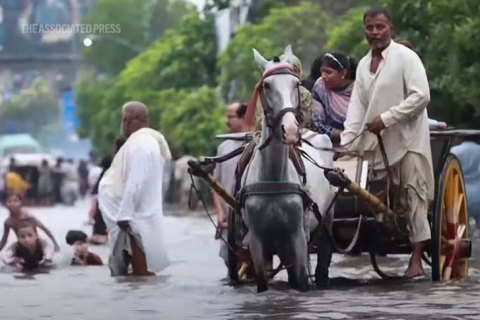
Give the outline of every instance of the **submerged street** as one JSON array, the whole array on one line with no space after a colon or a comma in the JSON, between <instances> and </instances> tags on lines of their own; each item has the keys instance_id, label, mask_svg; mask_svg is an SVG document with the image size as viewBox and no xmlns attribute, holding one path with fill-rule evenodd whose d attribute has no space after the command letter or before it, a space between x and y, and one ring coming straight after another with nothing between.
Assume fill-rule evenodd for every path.
<instances>
[{"instance_id":1,"label":"submerged street","mask_svg":"<svg viewBox=\"0 0 480 320\"><path fill-rule=\"evenodd\" d=\"M349 281L334 278L333 289L323 291L313 290L303 295L291 290L281 281L286 275L282 273L268 292L257 295L254 285L246 285L235 289L225 284L226 268L218 256L219 243L214 240L214 230L209 220L201 213L192 217L169 215L166 219L165 231L167 235L171 266L159 277L136 279L111 279L108 267L70 267L69 263L73 250L65 244L65 234L70 229L82 229L90 235L90 227L82 227L88 211L88 201L83 200L74 207L34 208L28 210L42 220L52 231L61 245L62 263L48 274L42 274L27 278L4 271L0 275L0 319L16 320L21 319L91 319L133 319L137 320L166 319L170 320L193 319L225 320L244 319L403 319L434 319L438 320L457 319L480 319L480 261L472 259L469 279L459 283L433 284L428 280L418 280L414 282L379 282L367 257L347 257L335 255L330 277L367 280L363 281ZM380 262L380 266L389 266L384 270L402 272L406 265L407 257L386 258ZM90 246L91 250L99 255L107 263L107 246ZM0 217L3 221L7 214L5 208L0 208ZM474 256L480 253L474 242ZM11 232L9 243L15 239Z\"/></svg>"}]
</instances>

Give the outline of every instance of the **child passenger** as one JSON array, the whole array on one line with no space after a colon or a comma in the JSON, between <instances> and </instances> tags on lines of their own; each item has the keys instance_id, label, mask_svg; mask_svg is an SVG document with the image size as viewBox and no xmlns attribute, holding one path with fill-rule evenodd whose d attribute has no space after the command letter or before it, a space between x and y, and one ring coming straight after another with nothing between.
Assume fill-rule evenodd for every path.
<instances>
[{"instance_id":1,"label":"child passenger","mask_svg":"<svg viewBox=\"0 0 480 320\"><path fill-rule=\"evenodd\" d=\"M9 211L9 217L5 220L4 225L4 231L3 236L0 241L0 251L4 248L7 242L10 230L11 228L15 232L18 238L18 231L19 225L23 222L30 222L36 229L37 227L44 231L48 237L52 240L55 248L55 252L58 252L60 250L58 244L49 229L41 223L38 219L31 215L26 212L22 205L22 196L18 194L10 194L7 198L6 202L6 206Z\"/></svg>"},{"instance_id":2,"label":"child passenger","mask_svg":"<svg viewBox=\"0 0 480 320\"><path fill-rule=\"evenodd\" d=\"M17 234L18 240L10 246L5 254L3 255L2 259L5 264L15 267L16 270L20 272L25 271L33 271L52 262L53 252L47 241L39 238L37 233L36 226L30 222L26 221L22 221L17 226Z\"/></svg>"}]
</instances>

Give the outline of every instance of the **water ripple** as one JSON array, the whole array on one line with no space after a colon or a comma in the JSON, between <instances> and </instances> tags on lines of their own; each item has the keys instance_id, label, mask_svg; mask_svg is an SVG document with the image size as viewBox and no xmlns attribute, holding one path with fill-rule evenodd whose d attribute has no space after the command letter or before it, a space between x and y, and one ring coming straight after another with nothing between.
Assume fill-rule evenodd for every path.
<instances>
[{"instance_id":1,"label":"water ripple","mask_svg":"<svg viewBox=\"0 0 480 320\"><path fill-rule=\"evenodd\" d=\"M35 319L81 320L130 319L141 320L162 319L175 320L206 319L210 320L271 319L329 319L442 320L460 319L479 320L480 301L480 263L473 258L469 280L435 285L427 280L408 282L388 282L380 280L373 271L366 257L347 258L339 255L334 256L331 274L334 288L324 291L313 290L303 294L290 290L285 282L287 276L281 272L278 280L271 285L271 290L257 295L253 286L229 287L221 280L226 274L225 266L218 256L219 243L214 240L214 231L208 220L197 217L168 215L166 219L166 229L172 265L160 276L152 278L111 278L107 267L69 267L68 263L72 254L72 248L62 244L62 264L47 274L40 274L30 277L19 277L0 269L0 320ZM63 243L66 232L71 229L81 229L89 233L82 225L89 208L87 200L73 208L59 206L49 209L43 208L30 210L52 230L59 242ZM390 272L403 272L408 256L381 258L380 266ZM102 246L90 248L106 261L108 248ZM0 219L6 218L6 212L0 208ZM13 234L8 241L14 241Z\"/></svg>"}]
</instances>

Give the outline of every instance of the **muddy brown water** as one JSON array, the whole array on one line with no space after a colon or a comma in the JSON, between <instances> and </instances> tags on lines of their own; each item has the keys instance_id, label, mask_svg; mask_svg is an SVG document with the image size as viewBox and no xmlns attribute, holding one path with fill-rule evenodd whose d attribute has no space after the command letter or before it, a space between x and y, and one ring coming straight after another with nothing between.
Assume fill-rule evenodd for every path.
<instances>
[{"instance_id":1,"label":"muddy brown water","mask_svg":"<svg viewBox=\"0 0 480 320\"><path fill-rule=\"evenodd\" d=\"M410 319L435 320L458 319L480 319L480 262L472 258L470 277L463 281L444 284L433 284L427 280L418 280L414 282L379 282L366 257L356 257L334 256L331 274L334 279L332 288L324 291L313 290L304 294L289 290L284 281L286 277L282 272L266 293L256 294L254 285L233 288L225 284L226 268L218 256L218 241L214 241L214 231L210 222L201 215L189 216L169 215L166 220L166 229L170 256L172 263L162 275L152 278L125 279L111 278L107 267L95 267L85 268L67 266L73 250L65 244L64 236L69 229L90 229L82 226L88 211L88 202L84 201L71 208L58 206L53 208L29 209L51 229L62 246L60 266L48 273L22 279L9 272L0 272L0 319L16 320L21 319L96 320L151 319L180 320L200 319L217 320L255 319ZM381 264L388 272L403 272L408 257L396 257L383 258ZM106 261L107 247L90 247ZM0 207L0 219L5 219L6 211ZM480 251L474 243L475 256L480 256ZM347 282L341 278L355 279ZM14 241L13 234L9 240Z\"/></svg>"}]
</instances>

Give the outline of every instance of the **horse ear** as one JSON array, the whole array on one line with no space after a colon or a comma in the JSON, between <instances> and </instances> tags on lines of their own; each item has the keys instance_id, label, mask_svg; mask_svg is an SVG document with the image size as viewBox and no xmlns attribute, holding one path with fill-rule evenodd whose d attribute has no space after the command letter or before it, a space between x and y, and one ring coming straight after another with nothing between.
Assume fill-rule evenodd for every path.
<instances>
[{"instance_id":1,"label":"horse ear","mask_svg":"<svg viewBox=\"0 0 480 320\"><path fill-rule=\"evenodd\" d=\"M292 50L291 45L289 45L285 48L284 55L284 60L288 63L292 65L293 65L294 61L294 56Z\"/></svg>"},{"instance_id":2,"label":"horse ear","mask_svg":"<svg viewBox=\"0 0 480 320\"><path fill-rule=\"evenodd\" d=\"M265 70L266 64L269 62L254 48L253 47L254 58L257 63L257 64L262 71Z\"/></svg>"}]
</instances>

